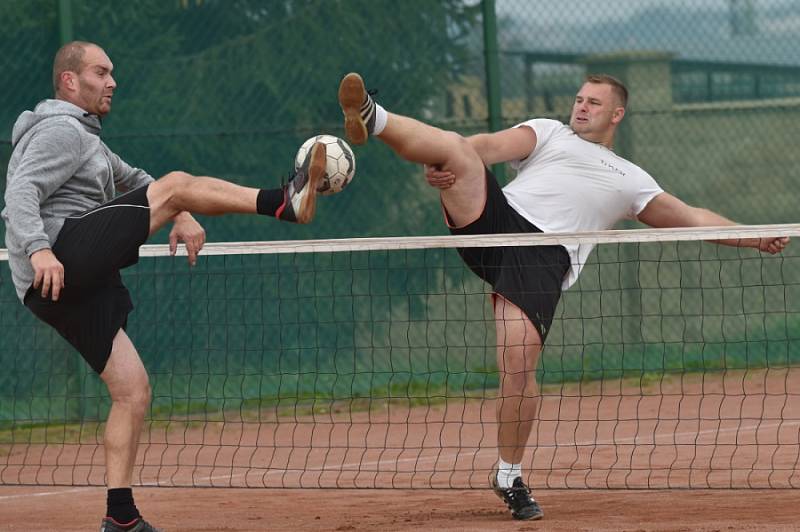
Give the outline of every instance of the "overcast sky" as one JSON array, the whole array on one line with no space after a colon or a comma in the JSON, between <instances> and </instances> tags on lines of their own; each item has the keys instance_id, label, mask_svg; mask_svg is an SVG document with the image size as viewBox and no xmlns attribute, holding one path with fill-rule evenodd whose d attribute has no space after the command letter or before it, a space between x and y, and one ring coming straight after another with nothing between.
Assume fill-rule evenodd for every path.
<instances>
[{"instance_id":1,"label":"overcast sky","mask_svg":"<svg viewBox=\"0 0 800 532\"><path fill-rule=\"evenodd\" d=\"M750 0L754 17L751 26L741 25L737 34L731 16L732 0L496 0L497 12L503 32L500 37L501 46L516 49L581 53L629 50L659 50L673 53L676 57L689 59L767 64L800 65L800 0ZM736 0L744 7L749 0Z\"/></svg>"},{"instance_id":2,"label":"overcast sky","mask_svg":"<svg viewBox=\"0 0 800 532\"><path fill-rule=\"evenodd\" d=\"M594 0L538 0L534 2L527 0L496 0L497 11L500 16L508 15L531 20L534 19L541 23L578 23L605 22L613 19L628 18L644 10L655 8L665 8L695 12L711 11L726 12L731 4L731 0L608 0L604 1ZM800 20L800 0L751 0L757 16L763 16L766 12L794 7L796 8L795 21Z\"/></svg>"}]
</instances>

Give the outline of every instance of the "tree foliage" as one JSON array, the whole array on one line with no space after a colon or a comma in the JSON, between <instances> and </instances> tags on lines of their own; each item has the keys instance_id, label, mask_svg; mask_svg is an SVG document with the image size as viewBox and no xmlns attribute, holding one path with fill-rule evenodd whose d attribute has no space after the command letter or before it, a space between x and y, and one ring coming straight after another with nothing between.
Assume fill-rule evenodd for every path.
<instances>
[{"instance_id":1,"label":"tree foliage","mask_svg":"<svg viewBox=\"0 0 800 532\"><path fill-rule=\"evenodd\" d=\"M117 83L113 111L104 122L104 138L123 158L155 175L177 168L200 174L218 175L249 185L268 187L279 185L279 176L290 170L295 150L304 139L318 132L341 134L341 113L335 100L340 76L351 70L360 71L372 88L380 88L380 100L391 110L414 116L426 116L432 101L440 100L445 88L474 58L466 39L476 28L480 7L467 6L460 0L402 0L279 0L72 0L74 38L100 43L113 61ZM409 168L384 149L371 147L357 152L359 170L354 188L321 208L331 208L344 223L306 229L278 229L281 236L351 236L355 234L401 234L413 231L402 211L391 221L384 215L396 209L396 197L408 197L411 211L420 208L413 203L421 194L435 207L435 196ZM12 78L5 81L2 121L5 138L20 111L51 95L49 79L53 53L58 45L58 19L53 0L10 0L0 4L0 17L5 51L17 42L24 53L12 54ZM216 240L263 238L250 220L223 219L208 222L223 229L210 234ZM357 209L358 217L348 212L351 203L375 205L376 211ZM431 225L440 230L435 210Z\"/></svg>"}]
</instances>

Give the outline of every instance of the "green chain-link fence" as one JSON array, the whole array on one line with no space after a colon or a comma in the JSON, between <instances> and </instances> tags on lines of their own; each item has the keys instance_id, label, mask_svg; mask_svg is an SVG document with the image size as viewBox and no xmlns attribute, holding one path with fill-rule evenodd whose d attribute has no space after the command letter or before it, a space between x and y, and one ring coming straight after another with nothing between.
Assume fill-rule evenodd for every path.
<instances>
[{"instance_id":1,"label":"green chain-link fence","mask_svg":"<svg viewBox=\"0 0 800 532\"><path fill-rule=\"evenodd\" d=\"M248 185L275 186L290 168L293 153L302 140L317 132L341 133L335 90L342 72L360 70L388 108L468 133L487 129L489 123L481 4L454 0L437 2L204 0L105 2L89 0L8 0L0 5L5 72L0 100L0 134L3 164L7 161L11 126L20 112L51 94L51 59L63 36L101 42L114 62L118 86L113 111L106 121L103 138L125 159L157 176L175 168L226 177ZM651 172L662 185L692 203L707 204L710 198L721 211L744 222L763 223L792 220L792 195L782 193L798 176L791 129L800 95L800 39L789 15L800 5L797 1L734 1L710 0L619 2L603 6L576 0L531 3L518 0L496 2L501 121L505 127L537 115L568 119L572 97L586 71L605 71L619 76L631 86L631 106L617 150ZM358 184L349 194L322 202L320 219L337 220L308 227L267 227L254 219L232 217L206 221L211 241L229 240L441 233L434 193L411 175L419 172L378 146L358 151Z\"/></svg>"},{"instance_id":2,"label":"green chain-link fence","mask_svg":"<svg viewBox=\"0 0 800 532\"><path fill-rule=\"evenodd\" d=\"M603 71L624 79L631 92L630 106L617 143L617 151L649 171L665 189L694 204L706 205L746 224L788 222L797 218L792 184L800 181L800 157L794 141L800 110L800 26L797 0L630 0L602 3L585 0L476 2L464 0L139 0L6 0L0 3L0 47L4 59L0 95L0 167L5 168L11 151L10 130L19 113L52 94L51 63L58 44L71 38L101 43L114 63L117 83L113 111L104 123L103 139L127 161L157 176L173 169L223 177L247 185L273 188L290 169L295 151L304 139L319 132L342 135L336 91L342 73L359 70L387 108L469 134L489 129L489 123L507 127L532 117L568 118L573 97L585 73ZM344 194L320 200L317 222L305 228L242 216L202 219L210 241L226 241L443 234L437 194L425 184L419 168L403 162L382 145L357 150L358 170L354 183ZM15 299L6 265L0 275L0 359L9 371L0 376L3 402L46 385L52 389L75 386L75 367L84 368L77 356L63 356L63 343L34 321ZM33 348L49 349L51 360L28 359L19 354ZM485 8L493 11L497 30L486 33ZM499 85L499 99L489 101L486 86ZM0 407L0 421L14 408ZM497 79L487 79L486 72L497 72ZM70 411L69 400L58 407ZM165 241L165 232L152 241Z\"/></svg>"}]
</instances>

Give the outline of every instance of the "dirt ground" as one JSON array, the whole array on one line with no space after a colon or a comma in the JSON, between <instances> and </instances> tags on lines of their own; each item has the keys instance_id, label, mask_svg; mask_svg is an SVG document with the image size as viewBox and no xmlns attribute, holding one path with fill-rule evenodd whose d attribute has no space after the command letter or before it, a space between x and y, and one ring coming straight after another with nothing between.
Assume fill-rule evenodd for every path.
<instances>
[{"instance_id":1,"label":"dirt ground","mask_svg":"<svg viewBox=\"0 0 800 532\"><path fill-rule=\"evenodd\" d=\"M591 490L539 490L536 495L545 510L545 519L533 522L513 521L498 499L487 490L451 490L429 489L407 490L298 489L136 488L137 505L149 520L171 532L286 530L335 531L417 531L421 530L476 531L699 531L781 531L800 530L797 492L789 490L655 490L651 491ZM0 486L0 529L9 531L36 530L72 531L97 530L104 508L104 488L41 488Z\"/></svg>"},{"instance_id":2,"label":"dirt ground","mask_svg":"<svg viewBox=\"0 0 800 532\"><path fill-rule=\"evenodd\" d=\"M144 433L134 473L136 500L145 517L169 531L322 530L476 530L661 531L800 530L799 485L800 481L800 370L771 370L683 376L649 386L624 381L584 384L578 389L542 389L539 413L522 469L546 515L538 522L514 522L500 501L486 487L497 456L493 399L454 399L424 406L392 403L359 411L334 404L305 411L260 413L257 420L243 415L219 420L150 422ZM65 442L64 432L14 433L12 442L0 446L0 530L97 530L105 502L103 457L100 427L83 426L80 438Z\"/></svg>"}]
</instances>

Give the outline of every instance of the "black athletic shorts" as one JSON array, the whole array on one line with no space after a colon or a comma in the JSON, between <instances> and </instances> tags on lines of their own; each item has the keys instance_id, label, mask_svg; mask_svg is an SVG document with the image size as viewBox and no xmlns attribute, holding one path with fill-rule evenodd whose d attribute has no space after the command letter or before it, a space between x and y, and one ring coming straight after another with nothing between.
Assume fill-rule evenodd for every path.
<instances>
[{"instance_id":1,"label":"black athletic shorts","mask_svg":"<svg viewBox=\"0 0 800 532\"><path fill-rule=\"evenodd\" d=\"M520 308L536 327L544 343L553 320L556 307L560 298L563 279L570 267L570 258L565 248L559 245L545 246L522 246L479 248L459 248L458 252L470 269L493 287L494 291ZM538 233L542 231L515 211L508 203L496 179L490 171L486 168L487 197L484 209L478 219L464 227L450 229L452 234Z\"/></svg>"},{"instance_id":2,"label":"black athletic shorts","mask_svg":"<svg viewBox=\"0 0 800 532\"><path fill-rule=\"evenodd\" d=\"M40 319L51 326L75 348L98 374L103 371L110 355L114 337L120 329L126 327L128 314L134 308L129 293L122 282L119 270L138 262L139 248L149 236L150 212L146 193L148 185L119 196L110 202L78 215L67 218L51 250L64 267L65 282L58 301L41 297L41 291L30 287L24 299L25 305Z\"/></svg>"}]
</instances>

